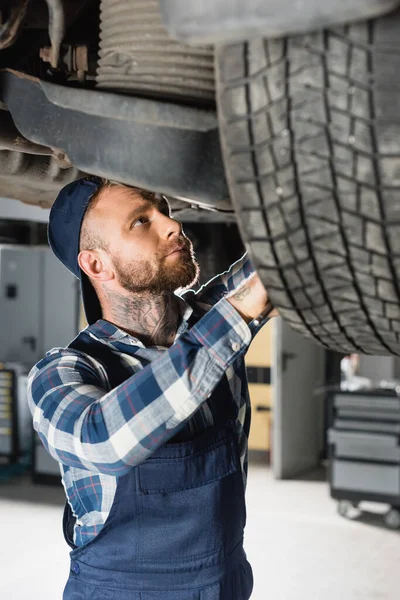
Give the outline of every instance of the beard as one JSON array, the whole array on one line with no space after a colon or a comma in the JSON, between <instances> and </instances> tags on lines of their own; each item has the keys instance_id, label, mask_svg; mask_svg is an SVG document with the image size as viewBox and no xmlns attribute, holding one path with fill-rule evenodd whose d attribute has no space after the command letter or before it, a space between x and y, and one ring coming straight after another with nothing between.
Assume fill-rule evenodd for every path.
<instances>
[{"instance_id":1,"label":"beard","mask_svg":"<svg viewBox=\"0 0 400 600\"><path fill-rule=\"evenodd\" d=\"M174 293L179 289L183 291L190 288L198 282L200 272L200 268L195 258L192 244L188 238L182 238L178 241L185 244L184 249L175 257L173 261L168 260L168 249L164 254L157 253L150 259L131 261L121 264L121 261L113 257L113 265L120 284L124 289L132 293L142 294L145 293L156 296Z\"/></svg>"}]
</instances>

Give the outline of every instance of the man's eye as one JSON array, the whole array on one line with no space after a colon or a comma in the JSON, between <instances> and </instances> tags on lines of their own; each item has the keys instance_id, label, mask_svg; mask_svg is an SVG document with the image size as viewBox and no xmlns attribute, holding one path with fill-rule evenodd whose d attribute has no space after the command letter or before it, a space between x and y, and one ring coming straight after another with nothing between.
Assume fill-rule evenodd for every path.
<instances>
[{"instance_id":1,"label":"man's eye","mask_svg":"<svg viewBox=\"0 0 400 600\"><path fill-rule=\"evenodd\" d=\"M135 227L139 226L148 221L149 220L145 217L140 217L134 221L131 226L131 228L135 228Z\"/></svg>"}]
</instances>

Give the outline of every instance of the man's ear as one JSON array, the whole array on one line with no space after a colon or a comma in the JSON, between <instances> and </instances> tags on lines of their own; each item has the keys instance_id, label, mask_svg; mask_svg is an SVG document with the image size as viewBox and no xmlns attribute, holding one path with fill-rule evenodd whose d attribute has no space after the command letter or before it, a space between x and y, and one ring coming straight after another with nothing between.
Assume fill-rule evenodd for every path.
<instances>
[{"instance_id":1,"label":"man's ear","mask_svg":"<svg viewBox=\"0 0 400 600\"><path fill-rule=\"evenodd\" d=\"M90 278L97 281L102 282L108 281L114 278L114 272L108 256L100 249L93 250L85 250L80 252L78 256L78 263L82 271Z\"/></svg>"}]
</instances>

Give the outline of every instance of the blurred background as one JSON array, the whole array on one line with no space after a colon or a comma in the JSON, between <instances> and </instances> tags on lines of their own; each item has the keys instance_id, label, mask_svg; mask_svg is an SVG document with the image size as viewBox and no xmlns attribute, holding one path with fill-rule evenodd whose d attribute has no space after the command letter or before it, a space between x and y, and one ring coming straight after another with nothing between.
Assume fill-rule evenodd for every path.
<instances>
[{"instance_id":1,"label":"blurred background","mask_svg":"<svg viewBox=\"0 0 400 600\"><path fill-rule=\"evenodd\" d=\"M375 598L391 600L398 597L398 577L400 510L400 406L397 383L400 378L400 360L395 357L344 355L323 348L292 331L280 318L266 325L252 342L246 359L252 409L247 507L248 520L245 545L255 576L254 600L337 599ZM53 600L61 597L69 569L68 548L63 539L61 526L64 497L57 463L44 451L33 429L26 399L26 376L32 366L52 347L65 345L85 326L77 282L55 258L46 243L46 227L49 211L0 198L0 529L2 533L0 593L1 598ZM227 268L243 251L236 225L216 223L204 227L185 221L184 230L192 240L202 268L201 284L216 274L216 259ZM46 545L39 543L45 529Z\"/></svg>"}]
</instances>

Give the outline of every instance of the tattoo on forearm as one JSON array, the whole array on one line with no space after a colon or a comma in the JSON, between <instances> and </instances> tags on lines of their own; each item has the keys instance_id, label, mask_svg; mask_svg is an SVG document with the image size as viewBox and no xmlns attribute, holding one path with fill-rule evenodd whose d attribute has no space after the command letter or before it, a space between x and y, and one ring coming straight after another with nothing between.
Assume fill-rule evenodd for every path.
<instances>
[{"instance_id":1,"label":"tattoo on forearm","mask_svg":"<svg viewBox=\"0 0 400 600\"><path fill-rule=\"evenodd\" d=\"M248 286L245 286L238 291L238 292L233 295L233 298L238 301L241 301L250 294L251 290Z\"/></svg>"}]
</instances>

